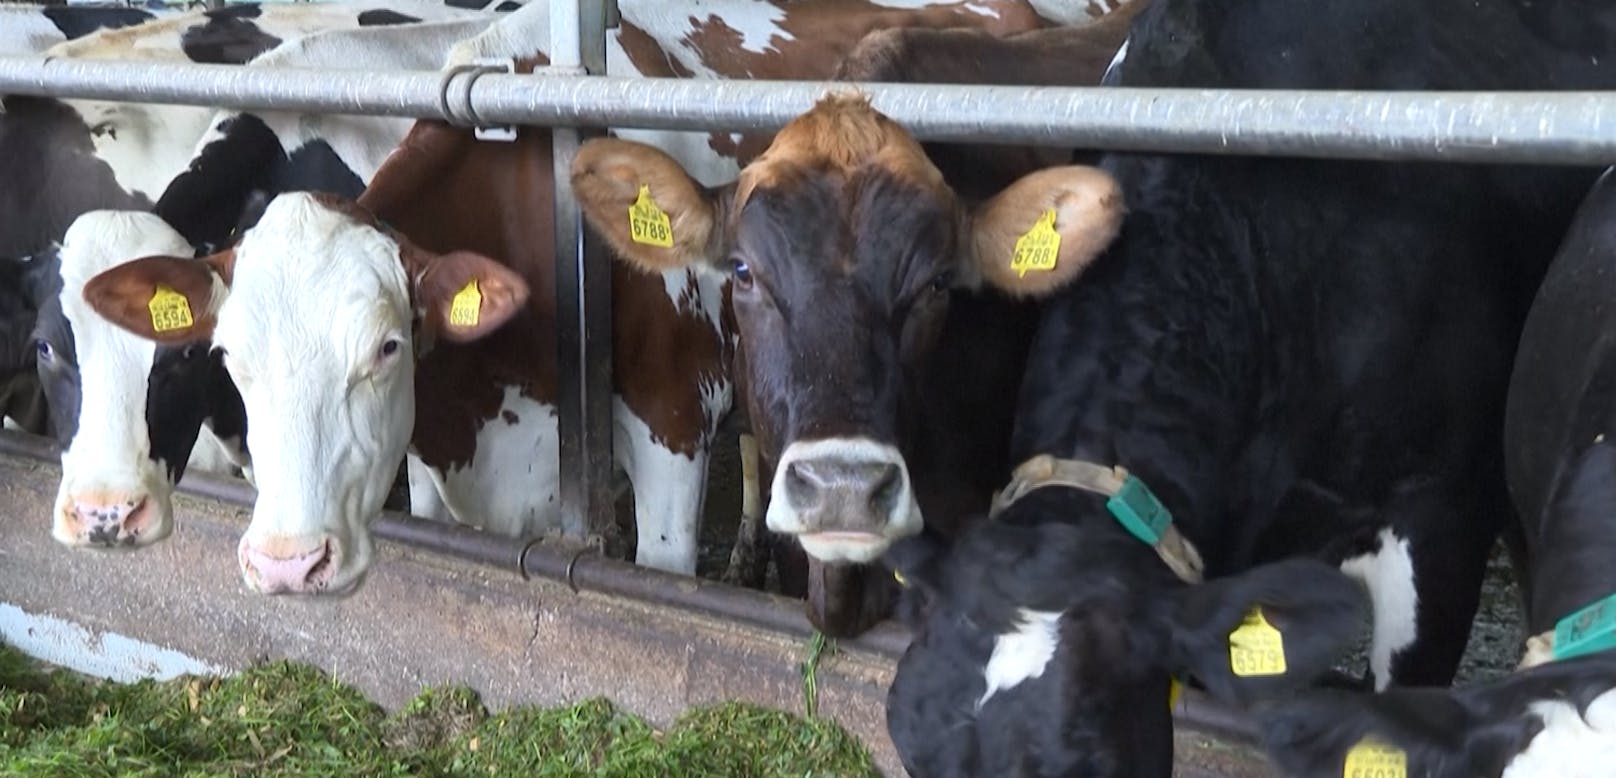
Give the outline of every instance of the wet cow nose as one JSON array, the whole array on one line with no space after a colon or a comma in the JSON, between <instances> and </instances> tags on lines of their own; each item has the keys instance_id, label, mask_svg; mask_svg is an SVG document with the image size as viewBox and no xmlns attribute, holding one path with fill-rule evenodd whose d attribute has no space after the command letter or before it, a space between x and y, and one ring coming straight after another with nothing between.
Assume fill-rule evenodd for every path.
<instances>
[{"instance_id":1,"label":"wet cow nose","mask_svg":"<svg viewBox=\"0 0 1616 778\"><path fill-rule=\"evenodd\" d=\"M141 535L149 531L151 515L145 495L133 497L76 499L72 501L72 510L88 543L97 545L112 546L136 543Z\"/></svg>"},{"instance_id":2,"label":"wet cow nose","mask_svg":"<svg viewBox=\"0 0 1616 778\"><path fill-rule=\"evenodd\" d=\"M316 593L322 591L329 585L340 559L340 550L329 536L320 539L312 548L296 548L302 544L270 543L265 547L243 544L241 563L250 587L264 594L295 593Z\"/></svg>"},{"instance_id":3,"label":"wet cow nose","mask_svg":"<svg viewBox=\"0 0 1616 778\"><path fill-rule=\"evenodd\" d=\"M902 493L903 478L900 466L891 462L864 462L835 459L799 460L788 465L785 480L786 496L794 509L804 514L811 514L818 520L813 523L820 530L877 530L893 512Z\"/></svg>"}]
</instances>

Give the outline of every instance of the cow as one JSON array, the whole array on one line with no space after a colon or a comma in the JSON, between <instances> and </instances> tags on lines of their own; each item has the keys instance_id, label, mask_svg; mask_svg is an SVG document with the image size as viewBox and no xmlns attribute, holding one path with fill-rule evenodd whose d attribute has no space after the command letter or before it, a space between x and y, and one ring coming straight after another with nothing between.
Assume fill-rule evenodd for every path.
<instances>
[{"instance_id":1,"label":"cow","mask_svg":"<svg viewBox=\"0 0 1616 778\"><path fill-rule=\"evenodd\" d=\"M50 431L46 407L36 372L36 353L31 335L39 310L54 293L54 280L59 275L51 254L40 257L25 257L18 259L0 259L0 416L4 416L6 427L44 435Z\"/></svg>"},{"instance_id":2,"label":"cow","mask_svg":"<svg viewBox=\"0 0 1616 778\"><path fill-rule=\"evenodd\" d=\"M1296 556L1317 561L1285 587L1297 598L1323 588L1322 563L1363 582L1374 615L1368 677L1375 687L1449 684L1465 645L1490 547L1512 518L1504 483L1501 422L1513 348L1534 289L1597 170L1111 152L1098 163L1126 201L1127 214L1112 244L1085 263L1057 262L1051 274L1003 249L991 265L1006 286L1046 300L1022 384L1011 443L1016 469L985 520L968 529L935 574L950 583L933 598L918 583L917 634L898 666L888 702L889 731L911 772L927 776L975 774L975 765L1006 765L1022 775L1167 775L1167 675L1188 672L1225 700L1248 702L1241 695L1176 650L1177 624L1133 617L1147 606L1168 608L1208 586L1260 576ZM1564 6L1445 0L1414 5L1388 0L1297 4L1288 0L1159 0L1141 12L1107 81L1125 87L1489 90L1608 88L1616 79L1599 34L1571 40L1545 21ZM1236 672L1261 677L1293 659L1290 615L1259 598L1239 628L1214 630ZM1051 525L1067 527L1081 553L1063 580L1013 553L1043 537ZM998 621L978 620L962 573L987 566L998 571L978 595L993 602ZM988 715L999 696L1050 701L1028 711ZM1007 234L1035 229L1026 215ZM1222 613L1204 604L1189 613Z\"/></svg>"},{"instance_id":3,"label":"cow","mask_svg":"<svg viewBox=\"0 0 1616 778\"><path fill-rule=\"evenodd\" d=\"M941 532L972 511L984 511L1007 463L1007 430L1037 309L980 286L978 273L951 271L952 252L975 250L946 234L941 243L911 250L920 258L838 260L852 245L784 251L801 237L769 238L769 212L816 209L799 227L816 233L833 214L850 237L875 228L887 214L875 206L841 212L762 187L767 197L746 201L758 222L741 221L738 208L753 184L839 158L838 142L863 149L851 135L893 136L902 134L852 101L838 100L817 108L732 180L715 182L706 172L653 147L618 138L587 143L574 167L574 187L595 231L607 237L619 257L655 273L689 267L730 272L743 287L734 299L742 349L736 369L771 491L765 516L770 530L796 535L810 558L806 583L810 620L833 636L858 634L888 613L893 592L888 579L870 576L867 566L892 538L920 530L920 516ZM1085 27L1026 32L1004 38L965 30L890 30L873 33L851 49L833 75L848 81L913 80L964 83L1018 82L1032 78L1019 65L1058 61L1065 67L1040 82L1071 85L1096 84L1127 32L1127 14ZM912 228L947 232L953 201L980 204L1051 159L1039 151L933 145L917 160L895 159L927 173L939 204ZM638 183L652 186L653 197L688 234L710 237L669 248L634 243L618 217L624 192L638 198ZM1071 208L1114 214L1103 178L1094 175L1095 189L1072 198ZM871 263L855 297L842 278L844 263ZM834 164L852 169L875 163L857 156ZM838 183L813 184L812 190L830 198ZM831 183L852 175L827 162ZM795 308L790 329L783 326L785 308ZM784 289L769 278L798 278Z\"/></svg>"},{"instance_id":4,"label":"cow","mask_svg":"<svg viewBox=\"0 0 1616 778\"><path fill-rule=\"evenodd\" d=\"M86 354L81 343L113 344L130 337L93 315L82 317L82 285L94 272L74 275L75 282L59 287L61 300L47 300L34 327L39 377L50 405L57 439L65 447L63 479L53 511L53 536L74 545L143 545L166 537L170 523L168 493L188 465L214 471L249 467L244 445L244 411L219 357L204 346L149 349L127 344L127 359L107 345ZM458 12L448 21L404 25L341 28L298 38L254 60L256 67L344 67L367 59L396 67L435 68L449 45L482 30L495 17ZM176 225L189 244L198 245L222 235L194 216L215 204L192 187L181 185L190 171L174 183L192 197L159 198L156 222L140 222L166 234ZM361 140L360 153L380 158L389 147L387 131L401 135L407 121L333 116L322 124L333 138L341 131ZM123 513L114 506L145 506L138 519L123 517L142 531L128 536L97 530L84 514L116 519ZM282 186L334 186L347 183L328 166L313 166L301 177L280 175L275 182ZM102 162L82 145L70 159L94 171ZM366 148L361 141L382 127L383 146ZM80 403L86 397L123 397L127 403ZM113 185L85 195L87 203L120 190ZM100 254L72 261L105 270ZM196 146L198 140L180 135L164 142ZM76 439L78 430L98 429L95 438ZM102 448L92 456L74 450L90 444ZM266 158L254 158L262 167L280 173ZM139 205L115 198L115 209ZM210 431L199 445L197 435L203 425ZM240 214L219 214L227 225ZM90 365L87 359L107 359L106 364ZM144 236L162 246L162 235ZM108 184L104 177L88 189ZM355 17L351 9L336 18Z\"/></svg>"},{"instance_id":5,"label":"cow","mask_svg":"<svg viewBox=\"0 0 1616 778\"><path fill-rule=\"evenodd\" d=\"M1303 778L1416 775L1425 778L1598 778L1609 774L1611 761L1616 755L1616 654L1607 651L1537 666L1496 680L1454 689L1399 688L1376 694L1339 690L1315 690L1287 702L1259 709L1263 746L1285 775Z\"/></svg>"},{"instance_id":6,"label":"cow","mask_svg":"<svg viewBox=\"0 0 1616 778\"><path fill-rule=\"evenodd\" d=\"M1607 373L1616 362L1609 340L1611 311L1607 302L1616 278L1616 179L1608 169L1589 193L1536 294L1520 337L1509 388L1504 425L1507 478L1524 530L1527 650L1517 673L1460 689L1393 690L1377 696L1319 692L1263 710L1264 745L1287 774L1302 776L1352 775L1352 765L1376 759L1405 765L1406 774L1463 777L1597 776L1607 774L1616 755L1616 600L1616 572L1608 562L1616 552L1616 493L1610 482L1616 462L1616 399Z\"/></svg>"},{"instance_id":7,"label":"cow","mask_svg":"<svg viewBox=\"0 0 1616 778\"><path fill-rule=\"evenodd\" d=\"M397 239L446 256L469 247L520 270L537 294L510 326L471 346L440 342L422 353L413 390L421 412L409 415L402 400L377 404L378 428L413 430L412 450L424 467L412 469L411 507L434 518L456 518L506 535L540 531L555 524L553 456L555 392L550 234L524 214L547 211L552 194L548 189L549 151L547 132L525 129L511 146L477 144L469 132L425 121L388 161L359 202L400 233ZM695 523L700 513L708 442L731 401L727 359L730 338L723 329L723 274L680 269L661 278L620 270L614 280L619 394L616 450L636 492L637 562L687 573L695 568ZM240 555L247 584L258 591L329 592L348 590L360 580L371 553L366 526L376 509L360 500L328 515L293 518L261 509L243 540ZM548 42L546 8L530 5L452 53L451 64L482 56L520 56L528 68L544 60L534 41ZM375 493L374 485L359 484L379 472L368 458L349 471L331 471L329 493ZM231 310L256 307L255 292L233 287L220 319L223 333ZM273 492L256 455L261 507L285 504ZM270 421L271 430L253 436L296 434L299 422ZM804 58L798 65L809 74L825 73L832 64ZM257 243L253 233L267 229L261 224L243 235L242 250ZM549 483L508 477L512 472L532 472ZM151 328L115 315L108 318L124 326ZM281 460L276 468L306 467L308 462ZM207 328L199 327L185 339L204 338ZM792 17L813 17L793 5ZM961 17L995 18L970 10ZM242 350L221 344L226 355Z\"/></svg>"},{"instance_id":8,"label":"cow","mask_svg":"<svg viewBox=\"0 0 1616 778\"><path fill-rule=\"evenodd\" d=\"M138 25L156 19L162 12L133 8L66 6L0 5L0 55L9 56L36 54L65 41L77 38L97 30Z\"/></svg>"}]
</instances>

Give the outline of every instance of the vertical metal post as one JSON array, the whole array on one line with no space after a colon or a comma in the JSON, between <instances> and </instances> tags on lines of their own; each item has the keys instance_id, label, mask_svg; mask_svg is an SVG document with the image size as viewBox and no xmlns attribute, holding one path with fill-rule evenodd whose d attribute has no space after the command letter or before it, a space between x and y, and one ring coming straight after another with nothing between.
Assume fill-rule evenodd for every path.
<instances>
[{"instance_id":1,"label":"vertical metal post","mask_svg":"<svg viewBox=\"0 0 1616 778\"><path fill-rule=\"evenodd\" d=\"M558 347L560 386L558 416L561 515L563 534L576 541L603 534L613 522L612 477L612 413L611 258L585 238L580 212L570 186L570 169L583 135L578 129L557 127L553 130L554 158ZM605 70L605 10L603 0L538 0L551 2L551 65L559 70L577 69L601 76Z\"/></svg>"}]
</instances>

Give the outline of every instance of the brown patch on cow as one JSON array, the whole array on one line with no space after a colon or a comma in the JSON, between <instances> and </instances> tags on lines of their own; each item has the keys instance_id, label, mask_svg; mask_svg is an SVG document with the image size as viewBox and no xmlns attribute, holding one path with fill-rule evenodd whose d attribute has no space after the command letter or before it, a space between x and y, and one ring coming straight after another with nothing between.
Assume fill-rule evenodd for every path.
<instances>
[{"instance_id":1,"label":"brown patch on cow","mask_svg":"<svg viewBox=\"0 0 1616 778\"><path fill-rule=\"evenodd\" d=\"M647 78L693 78L696 74L663 49L651 35L624 18L617 32L617 41L630 62L634 63L634 69Z\"/></svg>"},{"instance_id":2,"label":"brown patch on cow","mask_svg":"<svg viewBox=\"0 0 1616 778\"><path fill-rule=\"evenodd\" d=\"M515 386L523 396L553 407L558 397L551 134L545 127L522 127L513 143L481 143L469 131L434 121L420 121L379 170L359 202L424 251L446 253L458 249L472 251L502 263L525 281L531 291L524 307L506 326L473 343L442 343L422 356L416 373L417 413L412 445L427 466L442 470L470 465L476 448L476 433L485 421L501 418L505 387ZM706 442L707 422L702 403L702 383L724 381L730 346L699 313L679 311L665 293L662 279L615 261L612 266L614 379L618 394L668 448L690 455Z\"/></svg>"},{"instance_id":3,"label":"brown patch on cow","mask_svg":"<svg viewBox=\"0 0 1616 778\"><path fill-rule=\"evenodd\" d=\"M719 78L757 80L823 80L832 78L840 61L871 33L897 28L939 30L964 27L997 37L1042 28L1048 24L1023 0L983 0L979 2L942 2L918 9L886 8L864 0L820 0L816 2L771 2L784 16L779 25L783 35L773 35L762 53L741 48L741 34L713 14L704 19L693 17L683 33L662 41L624 18L618 38L630 63L645 77L695 77L695 73L667 52L669 47L693 47L702 65ZM773 137L768 133L744 133L738 143L730 133L709 133L709 147L720 156L732 158L743 168L766 150Z\"/></svg>"},{"instance_id":4,"label":"brown patch on cow","mask_svg":"<svg viewBox=\"0 0 1616 778\"><path fill-rule=\"evenodd\" d=\"M810 111L795 119L782 128L767 151L743 171L738 179L732 215L739 212L753 191L759 187L769 188L787 183L807 170L822 170L848 177L864 168L880 168L887 174L925 189L946 192L948 188L940 172L931 163L918 142L903 128L871 107L867 94L833 93L820 100Z\"/></svg>"},{"instance_id":5,"label":"brown patch on cow","mask_svg":"<svg viewBox=\"0 0 1616 778\"><path fill-rule=\"evenodd\" d=\"M508 424L506 425L514 426L518 424L520 420L519 416L515 413L509 410L503 410L501 413L501 418Z\"/></svg>"}]
</instances>

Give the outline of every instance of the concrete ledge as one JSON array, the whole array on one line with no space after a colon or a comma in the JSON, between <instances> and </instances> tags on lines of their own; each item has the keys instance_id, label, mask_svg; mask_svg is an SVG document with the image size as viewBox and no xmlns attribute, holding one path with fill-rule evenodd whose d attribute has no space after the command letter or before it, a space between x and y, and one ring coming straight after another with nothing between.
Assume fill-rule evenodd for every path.
<instances>
[{"instance_id":1,"label":"concrete ledge","mask_svg":"<svg viewBox=\"0 0 1616 778\"><path fill-rule=\"evenodd\" d=\"M63 548L48 536L48 516L60 470L29 458L0 454L0 602L0 635L43 658L114 678L240 668L265 659L288 658L320 666L388 707L397 707L428 685L463 684L478 690L492 708L516 704L556 705L599 694L659 725L667 725L687 707L737 698L789 711L802 711L800 664L808 649L800 634L718 619L708 614L565 586L390 543L379 543L377 561L363 589L342 600L316 600L250 595L238 578L234 548L246 522L246 509L182 495L175 496L176 529L170 540L140 551L82 551ZM893 670L891 655L854 645L824 658L818 670L819 709L865 741L888 776L904 774L885 730L884 701ZM1196 733L1179 734L1180 777L1266 775L1246 748L1219 743Z\"/></svg>"}]
</instances>

